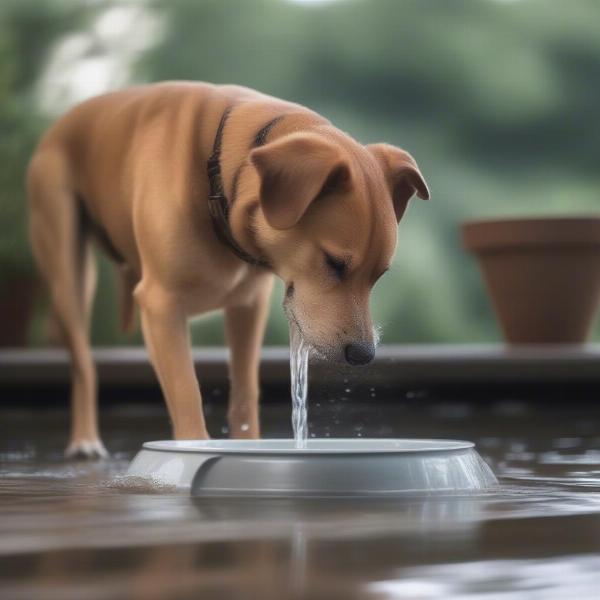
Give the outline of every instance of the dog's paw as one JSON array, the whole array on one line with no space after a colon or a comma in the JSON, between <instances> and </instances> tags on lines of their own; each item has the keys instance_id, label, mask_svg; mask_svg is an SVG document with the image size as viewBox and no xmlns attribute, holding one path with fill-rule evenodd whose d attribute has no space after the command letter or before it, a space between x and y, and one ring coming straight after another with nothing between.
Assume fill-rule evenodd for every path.
<instances>
[{"instance_id":1,"label":"dog's paw","mask_svg":"<svg viewBox=\"0 0 600 600\"><path fill-rule=\"evenodd\" d=\"M98 439L94 440L75 440L71 442L65 451L65 457L72 459L101 459L108 458L108 453L102 442Z\"/></svg>"}]
</instances>

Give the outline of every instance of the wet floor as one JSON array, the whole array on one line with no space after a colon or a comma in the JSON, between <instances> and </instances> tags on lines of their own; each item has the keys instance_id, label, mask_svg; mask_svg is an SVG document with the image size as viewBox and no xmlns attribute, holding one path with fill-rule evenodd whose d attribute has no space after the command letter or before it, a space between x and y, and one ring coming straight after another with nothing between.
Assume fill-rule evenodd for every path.
<instances>
[{"instance_id":1,"label":"wet floor","mask_svg":"<svg viewBox=\"0 0 600 600\"><path fill-rule=\"evenodd\" d=\"M600 583L600 404L586 398L547 402L515 394L500 400L439 400L423 392L402 393L393 401L375 398L365 402L327 399L310 403L311 431L315 436L438 437L472 439L501 481L500 490L477 496L418 497L381 501L192 500L185 492L126 488L120 478L141 441L168 436L164 411L156 405L112 405L103 412L103 437L113 457L107 462L65 462L60 455L67 431L65 410L12 408L0 411L0 595L1 599L160 598L467 598L471 599L598 598ZM263 411L264 437L290 436L288 403L266 402ZM223 401L216 398L207 406L209 426L215 437L226 435Z\"/></svg>"}]
</instances>

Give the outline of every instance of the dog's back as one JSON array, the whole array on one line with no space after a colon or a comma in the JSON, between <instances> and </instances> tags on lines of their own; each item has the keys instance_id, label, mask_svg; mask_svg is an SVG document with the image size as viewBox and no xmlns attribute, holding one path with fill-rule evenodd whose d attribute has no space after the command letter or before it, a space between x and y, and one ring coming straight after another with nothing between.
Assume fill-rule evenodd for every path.
<instances>
[{"instance_id":1,"label":"dog's back","mask_svg":"<svg viewBox=\"0 0 600 600\"><path fill-rule=\"evenodd\" d=\"M124 321L131 321L132 289L139 306L145 341L167 402L175 436L182 439L208 436L188 341L187 318L214 310L225 309L232 364L231 433L237 436L258 436L258 362L273 272L286 281L286 311L312 345L330 359L365 365L374 357L375 343L369 307L370 289L389 264L396 244L396 225L413 193L427 199L428 190L414 159L403 150L384 144L363 146L309 109L241 87L178 82L136 87L102 96L77 106L55 124L43 138L31 162L28 177L33 251L52 294L52 305L73 358L73 421L71 453L102 454L97 428L95 377L88 336L95 275L90 239L95 235L121 265L126 299Z\"/></svg>"}]
</instances>

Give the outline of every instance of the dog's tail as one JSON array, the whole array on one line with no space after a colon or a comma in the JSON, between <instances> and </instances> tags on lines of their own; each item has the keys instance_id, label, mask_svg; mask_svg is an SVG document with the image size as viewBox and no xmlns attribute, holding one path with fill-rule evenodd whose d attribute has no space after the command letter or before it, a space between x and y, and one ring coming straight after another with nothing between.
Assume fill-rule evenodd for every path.
<instances>
[{"instance_id":1,"label":"dog's tail","mask_svg":"<svg viewBox=\"0 0 600 600\"><path fill-rule=\"evenodd\" d=\"M118 269L120 284L120 300L119 304L120 308L120 322L121 330L125 333L132 333L136 325L136 317L135 302L133 292L138 281L133 272L127 265L119 265Z\"/></svg>"}]
</instances>

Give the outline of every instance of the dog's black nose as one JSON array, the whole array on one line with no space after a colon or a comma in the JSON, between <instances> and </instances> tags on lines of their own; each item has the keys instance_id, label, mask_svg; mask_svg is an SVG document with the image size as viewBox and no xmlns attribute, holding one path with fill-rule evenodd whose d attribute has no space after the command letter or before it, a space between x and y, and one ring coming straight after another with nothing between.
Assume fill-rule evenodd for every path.
<instances>
[{"instance_id":1,"label":"dog's black nose","mask_svg":"<svg viewBox=\"0 0 600 600\"><path fill-rule=\"evenodd\" d=\"M370 363L373 359L375 355L375 350L374 345L366 343L355 343L345 346L345 357L347 362L352 365L364 365Z\"/></svg>"}]
</instances>

